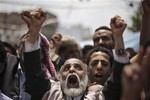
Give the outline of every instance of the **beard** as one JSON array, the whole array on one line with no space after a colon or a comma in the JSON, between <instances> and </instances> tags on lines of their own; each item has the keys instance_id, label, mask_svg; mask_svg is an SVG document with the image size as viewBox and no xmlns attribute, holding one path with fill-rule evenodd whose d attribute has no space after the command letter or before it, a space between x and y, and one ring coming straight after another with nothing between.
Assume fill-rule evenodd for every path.
<instances>
[{"instance_id":1,"label":"beard","mask_svg":"<svg viewBox=\"0 0 150 100\"><path fill-rule=\"evenodd\" d=\"M60 80L61 86L64 93L65 94L71 97L74 97L79 96L84 93L85 93L88 83L88 76L86 73L85 77L80 79L78 75L75 73L71 74L69 74L66 79L67 80L63 80L61 76ZM68 80L68 78L70 75L74 75L78 78L77 79L79 86L78 88L68 88L67 84Z\"/></svg>"}]
</instances>

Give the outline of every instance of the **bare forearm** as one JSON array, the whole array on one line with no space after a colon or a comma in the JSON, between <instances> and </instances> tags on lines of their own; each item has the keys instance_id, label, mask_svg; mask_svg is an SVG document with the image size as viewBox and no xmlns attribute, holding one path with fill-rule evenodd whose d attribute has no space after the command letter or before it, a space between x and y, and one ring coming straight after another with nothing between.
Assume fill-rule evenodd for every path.
<instances>
[{"instance_id":1,"label":"bare forearm","mask_svg":"<svg viewBox=\"0 0 150 100\"><path fill-rule=\"evenodd\" d=\"M39 34L40 29L38 28L30 27L29 31L28 32L29 36L27 40L29 42L33 44L37 41Z\"/></svg>"},{"instance_id":2,"label":"bare forearm","mask_svg":"<svg viewBox=\"0 0 150 100\"><path fill-rule=\"evenodd\" d=\"M115 51L117 55L117 50L121 49L125 49L123 37L122 35L118 36L115 36L114 34L115 44ZM126 56L127 54L126 53L123 55L121 56Z\"/></svg>"},{"instance_id":3,"label":"bare forearm","mask_svg":"<svg viewBox=\"0 0 150 100\"><path fill-rule=\"evenodd\" d=\"M143 14L142 23L142 25L140 37L140 45L144 45L146 41L150 40L150 14Z\"/></svg>"}]
</instances>

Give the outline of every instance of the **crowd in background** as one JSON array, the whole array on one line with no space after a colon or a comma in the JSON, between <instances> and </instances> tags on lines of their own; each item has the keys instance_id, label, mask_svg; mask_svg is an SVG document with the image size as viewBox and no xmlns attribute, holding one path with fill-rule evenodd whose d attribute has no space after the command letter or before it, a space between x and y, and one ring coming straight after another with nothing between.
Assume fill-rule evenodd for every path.
<instances>
[{"instance_id":1,"label":"crowd in background","mask_svg":"<svg viewBox=\"0 0 150 100\"><path fill-rule=\"evenodd\" d=\"M28 30L25 34L20 37L17 46L13 46L13 45L4 41L0 41L0 100L150 100L150 80L149 76L150 72L150 0L142 0L141 2L143 11L141 32L140 33L140 47L138 52L134 51L133 47L129 48L125 48L124 44L123 33L127 26L125 20L118 15L114 16L110 19L110 26L101 26L96 29L91 39L93 40L93 45L85 45L82 49L79 42L72 36L66 35L62 35L61 32L56 32L49 40L40 32L42 25L46 19L46 12L41 8L31 11L26 11L22 12L20 16L27 26Z\"/></svg>"}]
</instances>

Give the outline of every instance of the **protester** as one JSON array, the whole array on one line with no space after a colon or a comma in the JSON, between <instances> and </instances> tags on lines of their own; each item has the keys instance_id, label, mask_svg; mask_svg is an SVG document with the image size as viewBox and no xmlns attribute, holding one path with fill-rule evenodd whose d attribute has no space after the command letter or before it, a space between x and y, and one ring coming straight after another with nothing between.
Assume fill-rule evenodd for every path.
<instances>
[{"instance_id":1,"label":"protester","mask_svg":"<svg viewBox=\"0 0 150 100\"><path fill-rule=\"evenodd\" d=\"M102 26L98 28L95 30L94 36L93 34L93 39L94 47L101 46L102 46L111 50L114 48L114 39L113 34L111 29L106 26Z\"/></svg>"},{"instance_id":2,"label":"protester","mask_svg":"<svg viewBox=\"0 0 150 100\"><path fill-rule=\"evenodd\" d=\"M93 46L91 45L85 45L82 49L82 61L85 61L88 54L91 49L93 49Z\"/></svg>"},{"instance_id":3,"label":"protester","mask_svg":"<svg viewBox=\"0 0 150 100\"><path fill-rule=\"evenodd\" d=\"M91 50L88 55L86 60L86 64L87 64L90 70L90 76L89 74L90 82L91 83L103 85L105 84L105 83L108 79L109 78L112 71L113 61L113 56L111 51L103 47L99 46L100 47L97 47Z\"/></svg>"},{"instance_id":4,"label":"protester","mask_svg":"<svg viewBox=\"0 0 150 100\"><path fill-rule=\"evenodd\" d=\"M49 42L50 42L50 50L51 48L50 53L50 58L51 58L53 62L57 62L56 61L59 57L57 53L56 55L56 50L57 50L62 40L62 35L59 33L58 32L54 33L54 34L51 38Z\"/></svg>"},{"instance_id":5,"label":"protester","mask_svg":"<svg viewBox=\"0 0 150 100\"><path fill-rule=\"evenodd\" d=\"M102 93L102 86L94 86L98 89L96 89L92 86L87 89L88 85L88 69L86 65L80 60L75 58L71 58L67 60L66 60L63 66L61 67L60 72L60 82L53 83L51 88L44 96L42 100L62 100L60 99L69 100L104 100L104 97Z\"/></svg>"},{"instance_id":6,"label":"protester","mask_svg":"<svg viewBox=\"0 0 150 100\"><path fill-rule=\"evenodd\" d=\"M16 55L14 55L10 53L5 49L5 45L0 40L0 89L3 94L1 96L5 95L14 100L23 99L29 100L30 98L29 94L28 94L22 90L25 89L21 86L20 81L20 75L18 70L19 68L19 60Z\"/></svg>"},{"instance_id":7,"label":"protester","mask_svg":"<svg viewBox=\"0 0 150 100\"><path fill-rule=\"evenodd\" d=\"M51 37L50 42L50 48L52 49L57 48L60 44L62 39L62 35L60 33L56 32L57 33L53 33L55 34Z\"/></svg>"},{"instance_id":8,"label":"protester","mask_svg":"<svg viewBox=\"0 0 150 100\"><path fill-rule=\"evenodd\" d=\"M10 53L14 55L17 55L15 46L11 45L10 43L4 42L3 43L5 47L5 50Z\"/></svg>"},{"instance_id":9,"label":"protester","mask_svg":"<svg viewBox=\"0 0 150 100\"><path fill-rule=\"evenodd\" d=\"M150 57L150 48L149 46L145 48L141 47L139 53L138 60L135 62L125 67L122 74L122 87L123 89L122 96L121 100L149 100L149 96L149 92L147 90L146 93L148 93L148 94L144 95L146 97L144 98L142 97L143 95L141 95L143 89L146 90L148 89L145 89L145 84L146 84L145 82L149 81L148 77L150 72L150 67L149 69L150 63L149 61Z\"/></svg>"},{"instance_id":10,"label":"protester","mask_svg":"<svg viewBox=\"0 0 150 100\"><path fill-rule=\"evenodd\" d=\"M59 46L56 50L56 54L60 55L59 56L59 57L54 63L55 67L57 71L58 73L60 69L63 64L67 59L72 58L77 58L81 59L81 50L75 38L69 35L63 35L62 40Z\"/></svg>"},{"instance_id":11,"label":"protester","mask_svg":"<svg viewBox=\"0 0 150 100\"><path fill-rule=\"evenodd\" d=\"M45 36L40 33L38 33L39 35L40 36L38 41L36 42L39 43L40 43L41 55L41 60L43 67L44 72L45 70L45 77L52 78L57 80L57 74L54 66L51 60L49 52L50 52L50 47L51 49L53 45L49 43L49 42ZM27 25L29 30L35 32L35 33L40 31L41 26L45 20L46 18L46 12L42 12L44 11L40 8L41 9L38 9L34 11L29 12L27 11L22 12L21 16L24 21ZM30 34L29 34L30 32L25 33L27 34L22 35L21 39L20 37L20 42L18 44L18 51L20 55L22 55L24 50L24 43L27 38L28 40L28 38ZM39 37L35 35L36 37L35 36L34 40L29 38L34 44L34 41ZM32 48L36 48L37 45L36 45ZM21 61L22 59L22 63L24 62L22 58ZM36 30L34 29L35 27L36 29ZM28 44L27 42L26 46ZM33 30L30 30L31 29Z\"/></svg>"},{"instance_id":12,"label":"protester","mask_svg":"<svg viewBox=\"0 0 150 100\"><path fill-rule=\"evenodd\" d=\"M150 53L149 47L150 45L150 34L149 36L150 30L149 26L150 24L150 1L148 0L141 0L142 7L143 9L142 24L140 36L140 49L137 55L131 59L132 63L131 61L132 64L126 67L125 68L124 70L122 83L123 91L122 100L139 100L137 99L145 100L149 100L150 98L150 82L149 77L148 79L150 69L148 68L150 65L149 61Z\"/></svg>"}]
</instances>

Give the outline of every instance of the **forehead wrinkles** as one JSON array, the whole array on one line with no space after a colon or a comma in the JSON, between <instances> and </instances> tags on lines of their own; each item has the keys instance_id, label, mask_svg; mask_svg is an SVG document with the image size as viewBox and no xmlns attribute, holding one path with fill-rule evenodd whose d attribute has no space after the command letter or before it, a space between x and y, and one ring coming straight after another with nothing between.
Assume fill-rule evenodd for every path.
<instances>
[{"instance_id":1,"label":"forehead wrinkles","mask_svg":"<svg viewBox=\"0 0 150 100\"><path fill-rule=\"evenodd\" d=\"M96 32L95 33L93 37L94 38L97 36L112 36L112 32L108 30L100 30Z\"/></svg>"},{"instance_id":2,"label":"forehead wrinkles","mask_svg":"<svg viewBox=\"0 0 150 100\"><path fill-rule=\"evenodd\" d=\"M65 65L74 65L78 64L82 66L80 67L83 67L84 70L85 64L83 62L78 59L74 58L70 58L72 59L67 60L62 67L63 67L64 70Z\"/></svg>"},{"instance_id":3,"label":"forehead wrinkles","mask_svg":"<svg viewBox=\"0 0 150 100\"><path fill-rule=\"evenodd\" d=\"M73 58L72 58L68 60L64 63L64 65L67 64L79 64L83 65L83 62L77 59Z\"/></svg>"}]
</instances>

